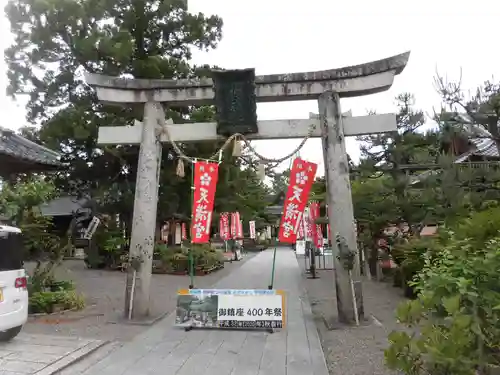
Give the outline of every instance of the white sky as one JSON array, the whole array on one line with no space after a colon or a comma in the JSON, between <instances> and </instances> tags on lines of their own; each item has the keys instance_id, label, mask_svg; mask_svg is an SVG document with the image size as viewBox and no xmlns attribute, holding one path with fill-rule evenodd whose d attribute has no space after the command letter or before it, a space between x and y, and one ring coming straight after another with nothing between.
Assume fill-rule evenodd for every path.
<instances>
[{"instance_id":1,"label":"white sky","mask_svg":"<svg viewBox=\"0 0 500 375\"><path fill-rule=\"evenodd\" d=\"M494 0L427 0L413 1L379 0L310 0L306 2L285 0L188 0L190 11L219 14L224 20L224 37L218 49L207 53L196 52L194 62L213 64L226 68L242 68L255 67L257 74L296 72L329 69L367 62L411 50L410 62L402 74L396 77L395 84L388 92L359 98L342 100L343 111L352 110L354 115L364 115L370 108L380 113L395 111L394 97L401 92L415 93L418 107L430 114L433 107L439 107L440 101L433 87L433 77L437 68L440 74L458 80L462 68L462 86L467 89L473 89L484 81L500 75L500 53L496 41L500 11ZM259 119L308 118L309 112L317 112L317 103L313 101L259 104L258 111ZM2 115L1 125L16 130L25 123L23 102L16 103L5 97L4 89L6 85L5 64L0 61L0 111ZM257 149L266 156L279 157L293 150L300 140L260 141ZM320 140L308 140L301 154L303 158L322 164ZM355 140L348 140L348 151L355 160L359 157L359 150ZM9 28L6 18L0 15L0 34L7 37ZM1 49L5 49L11 41L7 38L0 38ZM2 9L7 0L0 0Z\"/></svg>"}]
</instances>

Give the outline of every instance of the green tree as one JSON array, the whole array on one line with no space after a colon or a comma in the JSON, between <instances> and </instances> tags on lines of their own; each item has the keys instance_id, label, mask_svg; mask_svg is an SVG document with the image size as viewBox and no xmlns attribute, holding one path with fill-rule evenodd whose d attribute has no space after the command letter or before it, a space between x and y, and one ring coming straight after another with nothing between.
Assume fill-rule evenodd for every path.
<instances>
[{"instance_id":1,"label":"green tree","mask_svg":"<svg viewBox=\"0 0 500 375\"><path fill-rule=\"evenodd\" d=\"M98 101L93 91L84 83L82 75L83 70L111 75L125 75L140 78L161 78L170 79L195 77L207 71L190 65L191 48L211 49L216 46L221 37L222 20L216 16L187 13L185 1L175 0L166 2L158 1L127 0L115 2L92 0L81 1L69 0L34 1L30 0L10 0L5 9L15 41L5 52L9 80L8 93L14 96L29 94L28 121L42 125L38 135L29 129L32 138L37 138L46 145L61 152L63 161L69 168L56 179L58 187L67 192L89 191L94 195L109 198L104 202L118 210L127 221L132 203L138 153L138 146L99 147L96 143L98 126L125 125L142 116L142 108L106 106ZM175 158L171 148L166 146L163 155L162 182L160 195L163 202L186 202L186 199L175 199L175 191L189 191L189 179L178 181L175 175ZM177 122L186 119L212 116L214 111L197 108L172 108L167 114ZM183 207L162 207L164 212L175 210L187 212L188 204ZM194 151L191 145L186 151Z\"/></svg>"},{"instance_id":2,"label":"green tree","mask_svg":"<svg viewBox=\"0 0 500 375\"><path fill-rule=\"evenodd\" d=\"M462 216L469 209L479 209L487 201L500 199L499 189L500 173L497 163L487 164L475 169L474 164L465 163L466 159L472 162L484 162L490 160L498 160L499 136L498 126L500 118L500 84L488 81L478 87L472 96L466 97L461 88L460 82L445 82L443 78L438 76L435 80L436 89L442 98L442 110L435 115L435 120L440 128L440 138L442 152L448 156L440 173L435 175L443 181L447 181L448 187L444 186L441 193L445 198L445 203L440 205L453 210L453 202ZM465 199L466 205L462 208L456 206L457 191L461 191ZM472 141L479 144L478 148L484 150L484 158L470 153L475 147ZM453 163L458 157L462 157L462 163ZM447 200L445 196L450 196Z\"/></svg>"},{"instance_id":3,"label":"green tree","mask_svg":"<svg viewBox=\"0 0 500 375\"><path fill-rule=\"evenodd\" d=\"M21 132L62 153L62 160L69 168L57 176L56 185L64 192L72 193L86 191L99 198L106 211L119 213L126 224L130 224L139 147L126 145L101 147L96 144L98 126L125 126L142 117L142 108L108 106L98 101L95 94L83 81L82 70L117 76L158 79L175 79L200 77L207 74L209 68L190 65L192 47L207 50L216 47L222 35L222 21L219 17L188 13L184 0L159 1L155 0L121 0L114 2L103 0L10 0L5 9L15 41L5 52L9 80L8 93L14 96L29 94L27 119L33 124L42 124L39 132L28 126ZM177 158L171 146L165 143L163 152L160 187L159 217L167 218L175 212L190 216L190 192L192 165L186 165L186 178L180 178L175 174ZM213 107L168 108L167 115L177 123L196 121L213 121L215 112ZM208 158L221 145L216 143L179 144L187 155ZM251 189L244 192L246 185L241 183L237 186L221 189L232 206L242 203L238 195L249 196ZM220 181L237 178L241 166L239 161L229 160L221 165ZM257 202L261 191L254 189Z\"/></svg>"},{"instance_id":4,"label":"green tree","mask_svg":"<svg viewBox=\"0 0 500 375\"><path fill-rule=\"evenodd\" d=\"M397 114L397 132L364 136L357 138L362 142L361 153L362 158L359 167L360 173L373 177L383 174L390 178L385 181L394 194L396 211L394 216L389 224L397 224L404 223L408 224L411 233L418 233L421 225L430 220L429 215L429 209L432 205L424 189L412 189L414 178L419 169L417 164L424 164L435 163L439 155L437 139L435 132L422 133L417 131L425 124L424 112L413 109L414 97L410 94L405 93L400 95L396 98L399 110Z\"/></svg>"},{"instance_id":5,"label":"green tree","mask_svg":"<svg viewBox=\"0 0 500 375\"><path fill-rule=\"evenodd\" d=\"M41 215L40 205L47 202L56 197L57 193L54 185L51 181L47 181L42 178L36 176L29 179L12 184L4 183L0 192L0 214L8 218L23 231L24 244L27 258L37 260L37 265L32 275L32 284L36 283L43 284L47 279L52 277L52 273L55 268L61 261L70 242L60 238L51 231L52 224L50 219ZM48 256L49 261L43 265L40 259L41 255Z\"/></svg>"},{"instance_id":6,"label":"green tree","mask_svg":"<svg viewBox=\"0 0 500 375\"><path fill-rule=\"evenodd\" d=\"M273 194L278 194L282 192L286 193L288 186L290 171L291 170L287 169L282 172L273 172L271 176L271 182L272 190Z\"/></svg>"},{"instance_id":7,"label":"green tree","mask_svg":"<svg viewBox=\"0 0 500 375\"><path fill-rule=\"evenodd\" d=\"M500 363L498 348L500 341L499 317L500 305L500 295L497 285L497 271L500 263L499 240L499 219L500 211L497 206L478 213L474 213L457 223L452 231L432 240L421 254L422 267L418 272L418 276L412 284L418 292L417 299L403 303L398 307L397 318L406 328L392 332L389 336L390 345L385 353L387 365L392 369L397 369L408 375L432 374L471 374L494 374Z\"/></svg>"}]
</instances>

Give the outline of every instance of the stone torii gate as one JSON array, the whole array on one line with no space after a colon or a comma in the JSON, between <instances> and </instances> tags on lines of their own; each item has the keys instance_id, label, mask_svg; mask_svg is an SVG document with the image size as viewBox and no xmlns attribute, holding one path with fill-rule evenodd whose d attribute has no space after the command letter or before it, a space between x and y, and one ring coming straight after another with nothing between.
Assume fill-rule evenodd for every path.
<instances>
[{"instance_id":1,"label":"stone torii gate","mask_svg":"<svg viewBox=\"0 0 500 375\"><path fill-rule=\"evenodd\" d=\"M272 102L310 100L318 100L319 116L313 119L258 121L258 133L245 135L249 139L285 139L306 137L311 124L317 125L312 136L322 138L327 186L330 227L334 233L344 238L348 247L357 250L347 156L344 137L351 136L396 131L396 118L394 114L387 114L353 117L342 116L339 98L360 96L382 92L390 88L396 75L401 74L410 56L408 52L396 56L355 66L323 71L255 76L255 96L257 102ZM225 139L217 133L217 123L173 124L165 119L164 106L181 106L214 104L215 93L213 79L159 80L118 78L94 74L86 74L86 82L94 87L100 100L109 104L144 103L143 122L136 122L133 126L113 127L100 127L98 144L140 144L138 167L130 248L130 257L140 259L133 305L133 319L140 319L149 315L151 270L156 222L158 191L158 175L161 153L161 146L156 137L161 134L161 142L167 142L166 134L158 132L158 126L167 126L171 139L180 142L192 142ZM339 319L345 322L355 322L352 293L347 271L338 266L336 273L336 283ZM127 279L125 313L128 317L128 303L132 280L129 272ZM353 272L353 279L360 285L359 262ZM361 289L357 288L359 308L358 313L363 314Z\"/></svg>"}]
</instances>

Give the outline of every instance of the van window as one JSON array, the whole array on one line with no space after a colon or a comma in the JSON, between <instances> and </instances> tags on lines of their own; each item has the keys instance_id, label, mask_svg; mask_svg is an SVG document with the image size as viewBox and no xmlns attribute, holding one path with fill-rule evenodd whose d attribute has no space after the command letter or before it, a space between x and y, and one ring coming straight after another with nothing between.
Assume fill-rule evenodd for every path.
<instances>
[{"instance_id":1,"label":"van window","mask_svg":"<svg viewBox=\"0 0 500 375\"><path fill-rule=\"evenodd\" d=\"M22 269L23 267L24 250L22 234L21 233L9 232L0 231L0 271L8 271Z\"/></svg>"}]
</instances>

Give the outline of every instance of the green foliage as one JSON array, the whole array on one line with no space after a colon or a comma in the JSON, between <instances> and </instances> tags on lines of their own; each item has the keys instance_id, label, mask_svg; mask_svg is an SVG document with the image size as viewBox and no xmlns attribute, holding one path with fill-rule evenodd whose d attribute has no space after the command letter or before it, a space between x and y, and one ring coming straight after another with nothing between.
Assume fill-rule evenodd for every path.
<instances>
[{"instance_id":1,"label":"green foliage","mask_svg":"<svg viewBox=\"0 0 500 375\"><path fill-rule=\"evenodd\" d=\"M99 201L101 211L120 216L129 238L139 147L126 145L100 147L97 143L98 126L123 126L143 117L142 107L125 108L104 105L98 101L94 92L82 80L82 70L116 76L157 79L177 79L203 77L210 73L207 66L196 67L189 64L192 47L207 50L216 47L222 35L222 21L219 17L188 13L185 0L164 1L154 0L141 1L121 0L110 3L105 0L52 0L46 1L10 0L5 9L15 41L5 52L9 82L8 92L14 96L29 92L28 119L31 123L41 123L40 132L29 126L21 131L33 139L61 153L63 161L69 168L57 176L56 185L63 192L71 194L87 192ZM220 167L217 197L224 196L223 200L217 198L215 212L239 210L245 219L261 217L267 189L255 176L255 164L251 161L227 160L227 152ZM160 223L176 214L190 216L191 165L186 165L186 178L179 178L175 173L177 158L171 145L164 144L162 155L158 209ZM215 108L211 106L168 108L166 115L176 123L210 121L215 121ZM202 158L209 158L221 144L217 142L179 145L186 154Z\"/></svg>"},{"instance_id":2,"label":"green foliage","mask_svg":"<svg viewBox=\"0 0 500 375\"><path fill-rule=\"evenodd\" d=\"M85 305L85 301L82 295L75 291L75 286L73 282L64 280L60 281L55 280L52 275L44 279L43 284L30 277L28 287L30 297L29 304L29 313L51 313L70 309L77 310L82 309Z\"/></svg>"},{"instance_id":3,"label":"green foliage","mask_svg":"<svg viewBox=\"0 0 500 375\"><path fill-rule=\"evenodd\" d=\"M402 370L405 374L456 375L473 375L477 369L481 370L490 365L498 365L500 360L497 349L500 344L500 290L498 286L498 270L500 266L500 238L490 239L484 246L477 248L467 239L459 239L451 232L450 238L437 254L424 256L425 266L419 275L415 286L419 293L418 300L405 302L398 309L397 315L399 320L412 329L412 334L405 331L393 332L390 336L390 346L386 353L386 362L390 368Z\"/></svg>"},{"instance_id":4,"label":"green foliage","mask_svg":"<svg viewBox=\"0 0 500 375\"><path fill-rule=\"evenodd\" d=\"M443 230L433 239L412 239L407 243L396 246L394 254L397 261L411 273L416 275L411 283L418 294L418 299L400 304L397 313L398 319L408 327L404 331L393 331L389 337L390 345L385 354L388 367L413 375L480 375L497 373L500 366L500 291L498 279L498 270L500 266L500 209L498 205L498 168L472 169L457 167L453 161L460 147L460 136L464 130L449 112L443 112L437 117L440 128L440 151L448 155L438 158L443 170L428 176L427 181L431 183L431 192L435 200L434 217L445 223L449 230ZM438 87L445 103L453 110L459 105L468 112L474 123L485 125L494 137L498 137L498 121L500 114L498 85L487 84L470 100L464 103L459 85L445 85L441 79L437 79Z\"/></svg>"},{"instance_id":5,"label":"green foliage","mask_svg":"<svg viewBox=\"0 0 500 375\"><path fill-rule=\"evenodd\" d=\"M64 245L61 239L50 231L51 225L51 219L42 216L38 206L56 197L56 191L53 183L39 178L34 177L25 181L16 182L13 186L4 182L0 195L0 213L7 217L11 217L15 223L23 232L24 244L29 256L33 257L37 257L41 255L48 255L50 259L55 262L64 254Z\"/></svg>"},{"instance_id":6,"label":"green foliage","mask_svg":"<svg viewBox=\"0 0 500 375\"><path fill-rule=\"evenodd\" d=\"M344 238L343 239L338 233L336 236L336 241L338 252L337 258L339 262L344 269L348 271L352 271L354 267L356 254L354 250L349 248Z\"/></svg>"},{"instance_id":7,"label":"green foliage","mask_svg":"<svg viewBox=\"0 0 500 375\"><path fill-rule=\"evenodd\" d=\"M430 237L413 237L406 240L395 243L392 250L392 256L395 263L399 265L399 272L402 273L395 276L403 276L405 281L411 286L414 276L420 273L424 267L426 259L431 260L438 255L442 248L447 245L451 239L450 230L455 240L467 240L470 246L477 248L485 247L488 241L500 236L500 207L494 205L484 210L471 213L468 217L464 217L453 220L451 224L446 228L444 227L438 231L437 235Z\"/></svg>"},{"instance_id":8,"label":"green foliage","mask_svg":"<svg viewBox=\"0 0 500 375\"><path fill-rule=\"evenodd\" d=\"M396 247L395 257L410 276L416 275L411 283L418 294L417 300L403 303L399 308L397 314L399 320L417 332L411 335L406 332L394 332L389 337L391 344L386 353L387 364L392 368L402 370L406 374L442 374L459 375L474 374L476 369L488 365L499 365L500 358L497 349L500 344L500 308L500 290L498 284L498 270L500 266L500 207L493 206L457 221L451 231L442 231L436 238L417 238Z\"/></svg>"},{"instance_id":9,"label":"green foliage","mask_svg":"<svg viewBox=\"0 0 500 375\"><path fill-rule=\"evenodd\" d=\"M29 118L52 118L50 112L65 103L72 103L62 112L71 115L80 114L88 119L94 115L86 110L93 100L88 90L84 88L76 70L82 67L89 71L113 75L128 74L142 78L183 78L194 75L196 70L185 62L191 58L190 47L210 49L216 46L221 37L222 20L215 16L206 17L202 14L187 13L187 4L184 0L135 2L131 0L122 0L111 3L104 0L52 0L48 1L10 0L5 9L15 40L5 53L9 71L8 75L10 83L8 89L10 94L30 93ZM98 119L99 113L93 118Z\"/></svg>"},{"instance_id":10,"label":"green foliage","mask_svg":"<svg viewBox=\"0 0 500 375\"><path fill-rule=\"evenodd\" d=\"M28 279L28 290L31 295L37 292L56 292L65 290L70 291L75 290L75 286L72 281L62 280L56 280L53 275L49 275L41 280L37 280L36 274Z\"/></svg>"},{"instance_id":11,"label":"green foliage","mask_svg":"<svg viewBox=\"0 0 500 375\"><path fill-rule=\"evenodd\" d=\"M469 239L471 246L479 248L483 246L491 239L498 237L500 233L500 206L494 206L482 211L476 212L458 222L453 228L456 237L460 239Z\"/></svg>"},{"instance_id":12,"label":"green foliage","mask_svg":"<svg viewBox=\"0 0 500 375\"><path fill-rule=\"evenodd\" d=\"M69 282L54 280L54 270L61 261L65 252L64 240L51 232L51 220L41 215L39 206L55 197L56 191L53 183L35 177L24 181L20 181L13 185L3 183L0 195L0 213L11 217L22 230L25 247L31 257L37 259L37 264L29 278L28 288L30 297L29 304L30 313L51 312L58 308L63 309L83 308L84 303L83 298L74 291L74 285ZM42 262L41 256L49 257L47 262Z\"/></svg>"},{"instance_id":13,"label":"green foliage","mask_svg":"<svg viewBox=\"0 0 500 375\"><path fill-rule=\"evenodd\" d=\"M117 232L109 231L107 237L104 239L103 248L107 253L119 253L123 252L124 247L128 244L128 242L126 238L121 233Z\"/></svg>"},{"instance_id":14,"label":"green foliage","mask_svg":"<svg viewBox=\"0 0 500 375\"><path fill-rule=\"evenodd\" d=\"M383 230L397 217L395 197L393 192L390 187L389 179L383 176L376 178L359 179L352 182L352 191L354 211L355 217L360 228L360 239L366 247L373 247L373 241L380 236Z\"/></svg>"},{"instance_id":15,"label":"green foliage","mask_svg":"<svg viewBox=\"0 0 500 375\"><path fill-rule=\"evenodd\" d=\"M78 310L83 309L85 305L85 301L82 295L73 290L61 290L57 291L52 291L36 292L30 295L29 308L29 312L33 314L36 313L50 313L68 310Z\"/></svg>"},{"instance_id":16,"label":"green foliage","mask_svg":"<svg viewBox=\"0 0 500 375\"><path fill-rule=\"evenodd\" d=\"M438 156L438 143L436 134L417 131L425 124L425 117L423 112L414 109L414 97L410 94L401 94L396 98L399 109L397 116L397 124L398 132L364 136L357 138L362 143L361 152L362 159L358 169L358 178L362 180L378 177L383 174L383 184L377 185L383 194L379 199L389 200L388 204L393 205L387 213L383 209L372 213L378 217L377 221L381 223L385 218L385 226L405 223L409 225L410 231L413 231L418 224L429 221L429 213L433 203L425 190L412 188L412 182L415 172L404 168L410 164L434 163ZM362 204L369 204L369 200L363 199ZM369 206L366 210L370 210Z\"/></svg>"},{"instance_id":17,"label":"green foliage","mask_svg":"<svg viewBox=\"0 0 500 375\"><path fill-rule=\"evenodd\" d=\"M15 223L22 223L24 216L34 211L38 213L38 208L41 204L49 201L55 198L56 194L56 188L52 182L41 178L34 177L23 181L16 182L15 184L3 183L0 193L0 210L1 214L12 219Z\"/></svg>"},{"instance_id":18,"label":"green foliage","mask_svg":"<svg viewBox=\"0 0 500 375\"><path fill-rule=\"evenodd\" d=\"M436 253L440 250L440 244L435 238L423 237L415 237L407 241L402 242L395 245L392 252L393 259L401 268L405 276L406 280L410 280L423 269L425 260L424 261L425 256L429 257Z\"/></svg>"},{"instance_id":19,"label":"green foliage","mask_svg":"<svg viewBox=\"0 0 500 375\"><path fill-rule=\"evenodd\" d=\"M85 258L85 262L89 268L101 268L118 269L122 267L127 250L127 246L129 242L122 231L110 225L106 217L102 217L100 226L98 228L93 237L97 251L86 251Z\"/></svg>"},{"instance_id":20,"label":"green foliage","mask_svg":"<svg viewBox=\"0 0 500 375\"><path fill-rule=\"evenodd\" d=\"M178 246L170 247L163 244L157 244L155 247L155 259L158 261L156 265L153 265L155 271L161 273L177 272L184 273L189 273L189 253L191 250L195 270L206 271L210 270L215 267L219 267L223 266L224 260L224 256L222 251L215 250L209 245L190 245L190 247L182 247Z\"/></svg>"},{"instance_id":21,"label":"green foliage","mask_svg":"<svg viewBox=\"0 0 500 375\"><path fill-rule=\"evenodd\" d=\"M265 213L265 209L268 204L267 199L270 189L257 177L255 160L250 160L249 164L244 166L242 160L232 159L227 159L218 167L220 168L214 208L216 212L230 212L239 211L242 220L255 220L260 223L264 222L267 223L268 219Z\"/></svg>"},{"instance_id":22,"label":"green foliage","mask_svg":"<svg viewBox=\"0 0 500 375\"><path fill-rule=\"evenodd\" d=\"M272 172L272 182L271 180L272 188L272 193L276 195L280 193L285 192L286 193L288 185L290 170L291 169L288 169L280 173L276 172ZM312 196L315 189L311 189L311 191L310 195Z\"/></svg>"}]
</instances>

